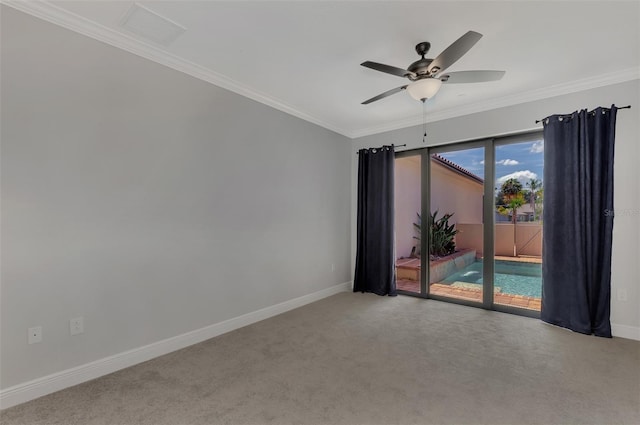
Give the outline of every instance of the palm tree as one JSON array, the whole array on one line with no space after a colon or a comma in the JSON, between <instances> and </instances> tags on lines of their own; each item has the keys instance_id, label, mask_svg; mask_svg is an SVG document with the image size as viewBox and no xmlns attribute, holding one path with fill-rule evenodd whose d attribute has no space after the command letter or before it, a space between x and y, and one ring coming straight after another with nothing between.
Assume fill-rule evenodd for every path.
<instances>
[{"instance_id":1,"label":"palm tree","mask_svg":"<svg viewBox=\"0 0 640 425\"><path fill-rule=\"evenodd\" d=\"M538 194L542 187L542 183L539 179L531 178L526 184L530 192L530 198L529 198L532 211L533 211L533 216L534 222L536 219L536 201Z\"/></svg>"},{"instance_id":2,"label":"palm tree","mask_svg":"<svg viewBox=\"0 0 640 425\"><path fill-rule=\"evenodd\" d=\"M522 192L522 185L519 180L514 178L510 178L503 183L501 187L501 192L503 197L510 196L514 196Z\"/></svg>"},{"instance_id":3,"label":"palm tree","mask_svg":"<svg viewBox=\"0 0 640 425\"><path fill-rule=\"evenodd\" d=\"M522 191L522 184L517 179L511 178L504 182L501 187L501 192L504 204L498 207L498 212L504 215L511 215L514 228L513 253L513 257L517 256L516 239L517 209L525 203L524 195Z\"/></svg>"},{"instance_id":4,"label":"palm tree","mask_svg":"<svg viewBox=\"0 0 640 425\"><path fill-rule=\"evenodd\" d=\"M507 215L511 215L513 223L515 224L517 220L517 209L525 203L522 189L522 185L516 178L512 178L505 181L502 185L499 195L502 200L502 206L498 207L498 211L502 214Z\"/></svg>"}]
</instances>

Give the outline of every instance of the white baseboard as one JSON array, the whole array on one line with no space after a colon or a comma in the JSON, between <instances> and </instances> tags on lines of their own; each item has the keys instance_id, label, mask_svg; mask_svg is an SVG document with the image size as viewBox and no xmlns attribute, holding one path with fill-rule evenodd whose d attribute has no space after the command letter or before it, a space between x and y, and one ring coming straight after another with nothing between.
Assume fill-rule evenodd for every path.
<instances>
[{"instance_id":1,"label":"white baseboard","mask_svg":"<svg viewBox=\"0 0 640 425\"><path fill-rule=\"evenodd\" d=\"M5 409L37 398L114 372L209 339L322 299L341 292L348 291L352 288L352 282L346 282L323 290L271 306L173 337L108 357L1 390L0 391L0 409Z\"/></svg>"},{"instance_id":2,"label":"white baseboard","mask_svg":"<svg viewBox=\"0 0 640 425\"><path fill-rule=\"evenodd\" d=\"M621 325L612 323L611 326L612 330L612 334L614 337L618 337L636 340L640 340L640 327L637 327L625 325Z\"/></svg>"}]
</instances>

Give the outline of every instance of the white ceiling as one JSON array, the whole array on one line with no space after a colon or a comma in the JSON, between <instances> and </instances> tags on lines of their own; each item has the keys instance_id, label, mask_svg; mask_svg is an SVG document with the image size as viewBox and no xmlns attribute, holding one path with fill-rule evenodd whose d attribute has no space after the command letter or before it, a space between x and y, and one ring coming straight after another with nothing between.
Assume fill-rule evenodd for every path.
<instances>
[{"instance_id":1,"label":"white ceiling","mask_svg":"<svg viewBox=\"0 0 640 425\"><path fill-rule=\"evenodd\" d=\"M361 67L359 63L368 60L405 68L418 57L413 49L416 42L429 41L432 47L427 56L433 58L468 30L480 32L485 36L447 71L482 69L506 70L505 78L497 82L443 86L439 93L427 102L427 119L431 121L618 82L640 78L640 2L586 1L547 2L531 1L320 2L316 1L277 2L143 1L138 3L187 29L167 47L147 41L121 27L120 23L133 3L129 1L87 1L23 2L7 1L9 5L185 72L351 137L355 137L421 123L422 106L403 92L369 105L360 105L362 101L382 92L405 84L407 80Z\"/></svg>"}]
</instances>

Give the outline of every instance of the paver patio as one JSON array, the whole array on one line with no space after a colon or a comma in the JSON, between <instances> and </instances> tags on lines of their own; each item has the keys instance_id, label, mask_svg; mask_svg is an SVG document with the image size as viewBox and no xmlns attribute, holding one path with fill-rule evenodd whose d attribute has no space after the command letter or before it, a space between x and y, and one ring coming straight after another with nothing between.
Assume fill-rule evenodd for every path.
<instances>
[{"instance_id":1,"label":"paver patio","mask_svg":"<svg viewBox=\"0 0 640 425\"><path fill-rule=\"evenodd\" d=\"M473 301L480 303L482 302L482 290L469 288L456 287L444 284L435 283L430 285L430 294ZM541 309L541 298L513 294L499 293L494 293L494 303L502 305L508 305L538 311ZM403 279L398 279L396 285L398 290L416 293L420 293L420 285L419 281Z\"/></svg>"}]
</instances>

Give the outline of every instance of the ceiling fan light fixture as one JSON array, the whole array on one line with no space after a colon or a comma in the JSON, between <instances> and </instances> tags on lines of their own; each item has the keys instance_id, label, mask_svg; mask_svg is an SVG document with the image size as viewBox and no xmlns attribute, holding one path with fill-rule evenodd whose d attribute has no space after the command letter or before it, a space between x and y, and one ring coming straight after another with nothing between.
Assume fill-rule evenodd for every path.
<instances>
[{"instance_id":1,"label":"ceiling fan light fixture","mask_svg":"<svg viewBox=\"0 0 640 425\"><path fill-rule=\"evenodd\" d=\"M438 91L442 85L442 81L436 78L426 78L414 82L408 85L406 90L413 99L422 101L430 98L434 96Z\"/></svg>"}]
</instances>

